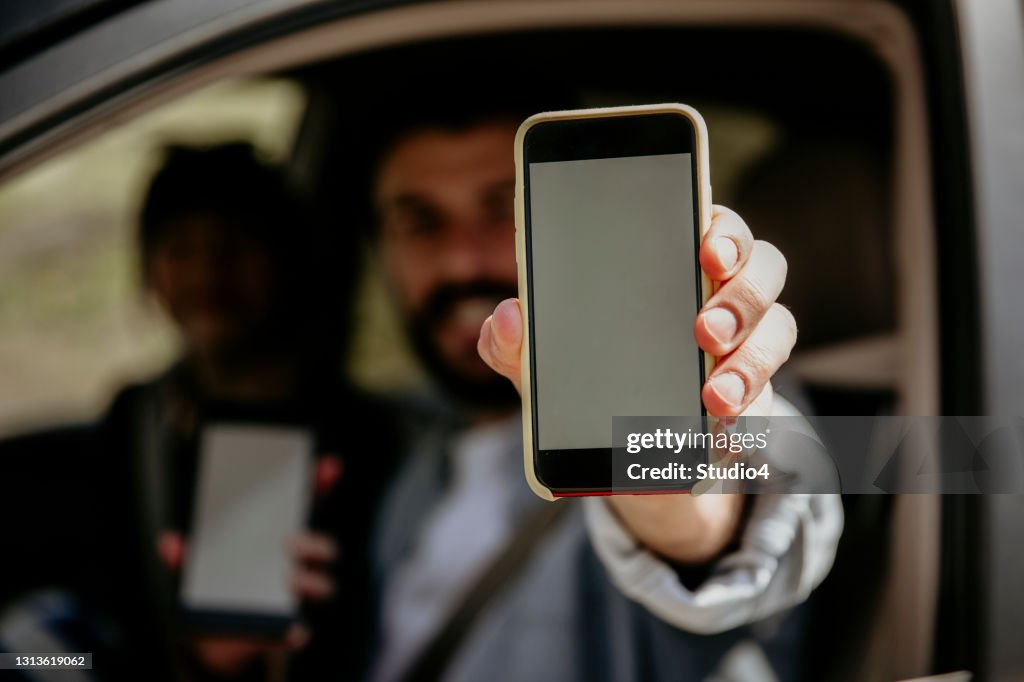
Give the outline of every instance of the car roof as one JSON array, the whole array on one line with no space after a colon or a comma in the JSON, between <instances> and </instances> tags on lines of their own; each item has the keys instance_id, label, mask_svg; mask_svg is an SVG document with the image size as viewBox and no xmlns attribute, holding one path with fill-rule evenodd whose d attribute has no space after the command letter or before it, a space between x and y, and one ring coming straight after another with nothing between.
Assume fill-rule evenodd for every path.
<instances>
[{"instance_id":1,"label":"car roof","mask_svg":"<svg viewBox=\"0 0 1024 682\"><path fill-rule=\"evenodd\" d=\"M310 4L309 0L219 0L215 4L201 0L150 0L146 2L101 2L86 0L52 0L36 3L4 3L27 7L23 12L5 8L1 23L5 25L0 51L6 65L0 76L0 155L85 110L153 76L153 67L163 72L230 50L228 46L219 42L257 25L272 26L287 14Z\"/></svg>"},{"instance_id":2,"label":"car roof","mask_svg":"<svg viewBox=\"0 0 1024 682\"><path fill-rule=\"evenodd\" d=\"M0 53L3 63L12 63L34 53L38 53L67 37L116 14L134 4L140 4L141 0L128 1L124 0L36 0L32 2L10 3L0 4Z\"/></svg>"},{"instance_id":3,"label":"car roof","mask_svg":"<svg viewBox=\"0 0 1024 682\"><path fill-rule=\"evenodd\" d=\"M270 39L343 18L401 6L432 4L421 0L338 0L329 3L322 0L177 0L40 0L30 3L3 3L0 7L0 57L5 65L0 73L0 164L6 168L17 150L19 155L43 136L91 111L116 103L118 97L137 88L164 79ZM438 14L475 10L488 2L436 3ZM581 23L587 24L587 12L579 11Z\"/></svg>"}]
</instances>

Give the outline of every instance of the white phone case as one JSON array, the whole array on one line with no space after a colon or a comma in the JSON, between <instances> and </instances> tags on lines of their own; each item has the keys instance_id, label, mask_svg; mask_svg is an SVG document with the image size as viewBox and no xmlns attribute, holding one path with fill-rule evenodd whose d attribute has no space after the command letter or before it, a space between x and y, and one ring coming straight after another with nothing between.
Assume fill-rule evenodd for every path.
<instances>
[{"instance_id":1,"label":"white phone case","mask_svg":"<svg viewBox=\"0 0 1024 682\"><path fill-rule=\"evenodd\" d=\"M518 272L520 306L523 319L524 336L521 353L521 377L523 412L523 451L525 476L533 492L543 499L550 501L558 499L538 478L534 466L530 348L529 310L531 295L529 290L526 265L525 226L526 211L524 186L526 169L523 150L526 133L534 126L543 122L600 118L621 117L667 113L683 116L691 122L696 132L697 199L702 240L711 224L711 190L708 151L708 139L706 125L701 115L693 107L676 103L614 107L547 112L534 115L525 120L518 129L515 145L516 183L515 216L516 230L516 256ZM701 270L702 306L712 294L712 282ZM705 352L705 381L713 368L716 359Z\"/></svg>"}]
</instances>

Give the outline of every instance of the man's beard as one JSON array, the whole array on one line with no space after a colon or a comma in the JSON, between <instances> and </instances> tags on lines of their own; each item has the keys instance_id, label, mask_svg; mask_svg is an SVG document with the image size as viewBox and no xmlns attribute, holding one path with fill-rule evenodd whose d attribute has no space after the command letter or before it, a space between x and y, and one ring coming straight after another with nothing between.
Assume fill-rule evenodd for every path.
<instances>
[{"instance_id":1,"label":"man's beard","mask_svg":"<svg viewBox=\"0 0 1024 682\"><path fill-rule=\"evenodd\" d=\"M484 297L495 298L496 302L517 296L516 287L489 280L477 280L469 283L442 285L435 290L420 309L408 318L407 327L412 347L430 375L449 396L471 408L509 408L519 404L519 396L511 382L496 372L489 373L483 378L466 377L446 359L435 341L434 333L435 327L452 314L457 305L466 299Z\"/></svg>"}]
</instances>

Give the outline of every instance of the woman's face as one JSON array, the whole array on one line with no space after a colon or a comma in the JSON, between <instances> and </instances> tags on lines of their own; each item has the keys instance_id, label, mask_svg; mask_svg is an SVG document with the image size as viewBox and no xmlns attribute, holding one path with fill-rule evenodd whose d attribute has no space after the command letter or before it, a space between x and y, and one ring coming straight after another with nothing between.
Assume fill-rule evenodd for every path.
<instances>
[{"instance_id":1,"label":"woman's face","mask_svg":"<svg viewBox=\"0 0 1024 682\"><path fill-rule=\"evenodd\" d=\"M216 214L196 213L176 218L165 226L149 257L148 282L160 304L178 328L189 351L202 354L217 354L252 345L261 333L266 333L274 307L274 277L273 256L267 244Z\"/></svg>"}]
</instances>

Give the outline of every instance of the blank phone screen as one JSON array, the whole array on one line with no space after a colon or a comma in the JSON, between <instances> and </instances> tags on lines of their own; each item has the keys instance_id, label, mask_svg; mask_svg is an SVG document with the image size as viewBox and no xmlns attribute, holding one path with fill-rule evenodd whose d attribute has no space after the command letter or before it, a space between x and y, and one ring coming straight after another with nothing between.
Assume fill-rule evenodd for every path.
<instances>
[{"instance_id":1,"label":"blank phone screen","mask_svg":"<svg viewBox=\"0 0 1024 682\"><path fill-rule=\"evenodd\" d=\"M529 163L531 298L537 443L540 450L611 448L613 416L700 416L701 360L693 333L699 298L691 153L674 153L638 156Z\"/></svg>"},{"instance_id":2,"label":"blank phone screen","mask_svg":"<svg viewBox=\"0 0 1024 682\"><path fill-rule=\"evenodd\" d=\"M189 610L288 617L295 613L296 601L289 584L293 566L288 547L289 539L304 526L311 484L312 442L310 434L302 429L267 426L223 424L208 426L201 435L198 483L193 526L183 578L182 601Z\"/></svg>"}]
</instances>

